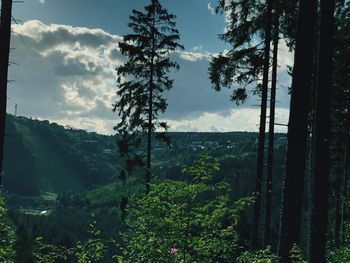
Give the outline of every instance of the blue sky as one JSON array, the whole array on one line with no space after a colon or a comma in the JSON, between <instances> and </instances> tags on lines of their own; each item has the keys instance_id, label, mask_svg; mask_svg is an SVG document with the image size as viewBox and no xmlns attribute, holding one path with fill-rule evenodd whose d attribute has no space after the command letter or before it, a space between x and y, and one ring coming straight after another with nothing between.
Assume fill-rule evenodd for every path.
<instances>
[{"instance_id":1,"label":"blue sky","mask_svg":"<svg viewBox=\"0 0 350 263\"><path fill-rule=\"evenodd\" d=\"M14 16L21 20L26 21L35 19L47 23L66 24L80 27L97 28L101 28L112 34L122 35L129 32L127 22L132 9L141 10L150 2L146 0L48 0L27 0L22 4L16 4L14 10ZM226 46L216 37L219 33L223 32L225 25L224 17L220 15L212 15L208 7L209 2L211 7L215 7L215 1L197 0L164 0L160 2L172 13L177 15L177 26L181 33L181 40L187 49L191 49L194 47L203 46L203 49L210 52L219 52Z\"/></svg>"},{"instance_id":2,"label":"blue sky","mask_svg":"<svg viewBox=\"0 0 350 263\"><path fill-rule=\"evenodd\" d=\"M121 40L122 35L130 32L127 26L129 15L132 9L142 10L149 1L141 0L27 0L23 3L15 3L13 14L21 23L13 26L11 61L16 62L10 69L10 78L16 81L9 86L9 95L8 112L13 113L15 104L18 104L18 114L51 121L105 134L112 134L114 125L119 121L116 115L111 112L112 104L116 99L116 81L115 68L126 60L119 52L117 43ZM259 98L251 97L245 105L238 107L229 101L230 91L215 92L211 87L208 77L208 62L210 57L230 47L220 41L217 36L225 30L225 16L212 13L216 2L207 0L162 0L161 3L172 13L177 15L177 26L181 35L181 43L185 46L185 50L174 55L174 59L180 64L181 70L171 74L175 80L174 88L165 94L169 104L167 112L163 117L170 125L170 131L258 131L259 108L253 105L259 104ZM279 88L278 92L277 121L286 124L288 117L289 96L286 88L291 80L286 73L286 65L292 64L292 56L282 43L280 49Z\"/></svg>"}]
</instances>

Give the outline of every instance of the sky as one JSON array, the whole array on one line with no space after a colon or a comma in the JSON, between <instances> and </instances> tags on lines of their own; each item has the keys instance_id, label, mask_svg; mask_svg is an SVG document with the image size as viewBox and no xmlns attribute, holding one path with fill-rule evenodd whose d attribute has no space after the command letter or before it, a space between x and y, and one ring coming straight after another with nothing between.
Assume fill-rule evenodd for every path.
<instances>
[{"instance_id":1,"label":"sky","mask_svg":"<svg viewBox=\"0 0 350 263\"><path fill-rule=\"evenodd\" d=\"M119 53L118 44L123 35L131 32L127 26L132 9L142 10L150 1L142 0L25 0L24 3L14 3L13 15L17 22L13 24L13 32L11 42L12 49L10 58L11 62L9 77L12 81L8 88L8 112L13 114L16 103L18 107L18 115L47 120L54 122L104 134L114 134L113 128L118 122L118 115L112 112L112 105L116 99L116 75L115 68L125 62L126 58ZM171 13L176 14L177 27L180 31L181 43L185 46L185 50L177 53L173 56L180 66L180 71L170 73L175 80L173 89L164 94L168 101L168 110L160 117L170 123L170 131L257 131L259 120L259 98L251 96L245 104L238 106L230 101L230 90L225 89L220 92L214 91L208 78L208 65L210 57L231 47L218 40L218 34L223 33L226 25L225 16L216 14L214 10L217 0L161 0L162 5ZM288 123L289 96L287 88L290 84L290 79L286 71L286 65L292 65L293 59L282 41L280 48L278 89L277 96L277 123ZM285 132L284 126L277 126L277 131Z\"/></svg>"}]
</instances>

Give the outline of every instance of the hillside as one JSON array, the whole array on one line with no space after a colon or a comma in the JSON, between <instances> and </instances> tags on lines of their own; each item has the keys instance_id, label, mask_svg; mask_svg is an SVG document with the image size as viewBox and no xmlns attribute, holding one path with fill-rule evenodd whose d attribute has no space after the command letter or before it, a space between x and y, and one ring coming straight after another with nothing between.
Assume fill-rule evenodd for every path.
<instances>
[{"instance_id":1,"label":"hillside","mask_svg":"<svg viewBox=\"0 0 350 263\"><path fill-rule=\"evenodd\" d=\"M50 123L46 121L33 120L21 117L8 116L6 129L5 156L4 164L5 166L4 183L5 189L12 193L27 196L36 196L46 192L57 194L80 192L91 188L95 185L104 184L112 180L116 173L117 156L113 137L100 135L70 128L65 128L54 123Z\"/></svg>"},{"instance_id":2,"label":"hillside","mask_svg":"<svg viewBox=\"0 0 350 263\"><path fill-rule=\"evenodd\" d=\"M78 193L97 188L110 183L117 179L121 163L118 156L115 136L107 136L63 126L53 123L8 115L6 129L4 186L8 192L22 196L39 196L46 193L51 193L57 195ZM240 186L236 188L240 195L250 193L251 184L254 180L255 152L257 145L257 134L244 132L216 133L204 133L184 132L182 133L169 133L171 140L171 149L163 143L155 141L153 148L154 156L154 177L159 180L167 178L172 179L181 178L180 170L183 165L190 164L203 152L218 157L228 156L222 163L222 174L226 177L230 177ZM276 150L276 173L280 175L284 157L286 138L284 134L277 134L275 144ZM249 163L249 167L244 167L242 163Z\"/></svg>"}]
</instances>

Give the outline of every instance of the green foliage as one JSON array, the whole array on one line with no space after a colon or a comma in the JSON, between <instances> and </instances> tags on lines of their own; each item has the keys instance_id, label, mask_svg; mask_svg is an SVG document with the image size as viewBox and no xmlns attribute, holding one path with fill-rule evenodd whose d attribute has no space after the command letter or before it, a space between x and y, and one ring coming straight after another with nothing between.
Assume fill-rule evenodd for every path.
<instances>
[{"instance_id":1,"label":"green foliage","mask_svg":"<svg viewBox=\"0 0 350 263\"><path fill-rule=\"evenodd\" d=\"M123 235L125 244L122 248L126 262L178 262L230 262L239 255L237 226L242 212L246 210L253 202L253 198L244 198L234 203L230 198L230 187L224 182L214 183L212 172L219 170L219 164L216 159L204 155L192 166L187 166L182 170L188 174L190 183L168 180L155 185L147 196L136 198L129 207L127 221L128 230Z\"/></svg>"},{"instance_id":2,"label":"green foliage","mask_svg":"<svg viewBox=\"0 0 350 263\"><path fill-rule=\"evenodd\" d=\"M279 262L279 258L273 253L270 247L266 248L267 249L256 251L247 251L242 254L236 261L238 263L277 263Z\"/></svg>"},{"instance_id":3,"label":"green foliage","mask_svg":"<svg viewBox=\"0 0 350 263\"><path fill-rule=\"evenodd\" d=\"M44 242L42 237L36 238L34 248L34 258L36 263L51 263L66 262L83 263L114 262L118 262L118 257L109 256L107 251L109 246L106 241L101 238L101 232L97 229L96 225L96 221L92 221L94 222L90 224L89 237L86 241L78 241L73 248L68 248L61 246L52 244L48 244ZM112 242L114 247L116 245Z\"/></svg>"},{"instance_id":4,"label":"green foliage","mask_svg":"<svg viewBox=\"0 0 350 263\"><path fill-rule=\"evenodd\" d=\"M7 212L5 206L5 204L2 191L0 189L0 261L5 263L8 262L12 262L14 255L15 231L14 233L14 231L7 216Z\"/></svg>"},{"instance_id":5,"label":"green foliage","mask_svg":"<svg viewBox=\"0 0 350 263\"><path fill-rule=\"evenodd\" d=\"M344 247L330 252L328 256L328 261L326 262L333 263L339 263L350 262L350 248L348 247Z\"/></svg>"},{"instance_id":6,"label":"green foliage","mask_svg":"<svg viewBox=\"0 0 350 263\"><path fill-rule=\"evenodd\" d=\"M209 77L215 90L220 91L224 86L229 88L234 84L240 85L237 89L235 87L230 98L238 104L245 102L247 95L246 87L258 81L262 74L264 53L263 52L264 24L265 2L255 0L253 1L242 0L236 1L230 1L220 0L217 9L218 12L225 12L227 22L227 29L224 34L220 35L221 40L232 45L232 49L225 53L220 54L211 59L209 69ZM257 89L261 88L259 84Z\"/></svg>"},{"instance_id":7,"label":"green foliage","mask_svg":"<svg viewBox=\"0 0 350 263\"><path fill-rule=\"evenodd\" d=\"M77 263L85 263L102 262L106 262L103 260L106 254L106 246L103 242L100 236L101 236L101 232L97 229L96 228L96 221L94 221L90 226L91 228L89 232L91 236L92 237L85 242L78 242L76 245L76 250L75 254L77 258Z\"/></svg>"},{"instance_id":8,"label":"green foliage","mask_svg":"<svg viewBox=\"0 0 350 263\"><path fill-rule=\"evenodd\" d=\"M34 250L33 248L34 254L34 259L36 263L46 263L65 262L69 262L69 259L72 258L73 254L73 250L68 249L64 247L56 245L48 244L44 242L42 237L38 237L35 239Z\"/></svg>"},{"instance_id":9,"label":"green foliage","mask_svg":"<svg viewBox=\"0 0 350 263\"><path fill-rule=\"evenodd\" d=\"M294 244L294 245L291 250L290 253L290 257L291 263L305 263L307 262L303 260L303 258L302 253L298 246Z\"/></svg>"}]
</instances>

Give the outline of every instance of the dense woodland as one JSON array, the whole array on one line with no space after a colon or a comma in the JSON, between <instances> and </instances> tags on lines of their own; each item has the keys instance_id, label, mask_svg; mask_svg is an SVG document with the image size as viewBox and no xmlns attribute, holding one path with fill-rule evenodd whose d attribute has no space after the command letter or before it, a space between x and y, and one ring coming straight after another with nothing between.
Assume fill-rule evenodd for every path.
<instances>
[{"instance_id":1,"label":"dense woodland","mask_svg":"<svg viewBox=\"0 0 350 263\"><path fill-rule=\"evenodd\" d=\"M150 0L143 10L133 10L128 25L130 31L117 45L126 62L117 67L117 99L112 109L116 114L115 136L105 136L44 121L6 114L7 89L13 0L1 0L0 44L0 176L2 188L0 199L0 262L236 262L240 263L261 262L301 263L350 262L350 219L348 187L350 133L350 1L343 0L217 0L216 14L226 17L226 30L218 37L231 48L211 57L208 70L213 92L230 88L232 104L244 104L251 95L260 99L259 133L232 132L228 133L172 133L162 117L168 105L163 93L172 88L176 71L181 69L172 56L184 49L181 43L181 33L176 27L176 16L158 0ZM289 120L286 134L275 133L275 122L279 67L279 52L283 41L294 55L294 64L287 69L291 75Z\"/></svg>"}]
</instances>

